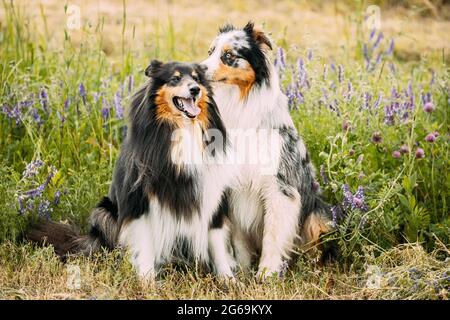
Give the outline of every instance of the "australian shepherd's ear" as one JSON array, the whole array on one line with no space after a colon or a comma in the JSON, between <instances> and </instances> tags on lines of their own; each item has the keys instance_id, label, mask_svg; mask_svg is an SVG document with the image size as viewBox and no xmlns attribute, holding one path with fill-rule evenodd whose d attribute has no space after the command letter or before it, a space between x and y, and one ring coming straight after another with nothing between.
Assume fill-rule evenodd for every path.
<instances>
[{"instance_id":1,"label":"australian shepherd's ear","mask_svg":"<svg viewBox=\"0 0 450 320\"><path fill-rule=\"evenodd\" d=\"M158 60L155 59L151 61L149 65L145 70L145 74L147 77L151 77L162 67L164 63Z\"/></svg>"},{"instance_id":2,"label":"australian shepherd's ear","mask_svg":"<svg viewBox=\"0 0 450 320\"><path fill-rule=\"evenodd\" d=\"M271 50L273 49L272 44L268 36L261 29L254 27L254 23L250 20L245 27L243 29L246 33L252 37L262 50Z\"/></svg>"}]
</instances>

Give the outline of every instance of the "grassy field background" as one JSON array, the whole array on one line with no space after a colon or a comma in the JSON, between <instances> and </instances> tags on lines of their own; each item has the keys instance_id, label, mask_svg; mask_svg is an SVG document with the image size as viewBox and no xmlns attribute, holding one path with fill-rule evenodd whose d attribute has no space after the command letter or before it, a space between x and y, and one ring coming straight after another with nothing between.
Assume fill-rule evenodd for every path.
<instances>
[{"instance_id":1,"label":"grassy field background","mask_svg":"<svg viewBox=\"0 0 450 320\"><path fill-rule=\"evenodd\" d=\"M3 0L0 9L0 223L0 298L11 299L129 298L354 299L448 299L450 287L449 148L449 95L450 10L446 1L375 1L377 8L364 1L185 1L15 1ZM337 239L342 255L337 264L320 267L315 249L302 254L295 266L282 278L258 284L251 276L239 274L237 284L224 283L195 270L183 272L168 269L160 281L151 287L140 284L122 252L106 252L90 258L74 258L66 264L60 262L50 248L35 248L19 240L29 224L39 216L63 221L85 228L89 211L108 190L115 159L126 132L126 109L130 95L144 80L143 72L150 59L200 61L206 57L209 44L220 26L227 22L240 26L252 19L268 32L275 44L273 55L299 133L303 136L318 171L318 181L326 198L334 207L336 231L323 240ZM370 28L373 9L379 10L379 29ZM80 285L73 286L74 275Z\"/></svg>"}]
</instances>

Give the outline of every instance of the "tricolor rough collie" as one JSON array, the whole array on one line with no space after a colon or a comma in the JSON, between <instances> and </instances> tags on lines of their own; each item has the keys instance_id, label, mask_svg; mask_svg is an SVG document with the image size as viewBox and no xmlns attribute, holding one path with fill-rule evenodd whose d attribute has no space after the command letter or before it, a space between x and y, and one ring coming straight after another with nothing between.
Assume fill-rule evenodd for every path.
<instances>
[{"instance_id":1,"label":"tricolor rough collie","mask_svg":"<svg viewBox=\"0 0 450 320\"><path fill-rule=\"evenodd\" d=\"M226 133L208 82L205 78L203 69L198 64L166 63L152 61L145 74L151 79L133 96L129 112L130 130L116 163L113 181L108 195L90 215L90 231L88 235L79 235L63 224L48 222L42 223L28 233L28 239L42 241L45 237L48 243L53 244L57 253L61 255L80 252L89 254L102 248L124 247L130 251L133 266L143 278L153 278L163 264L181 260L212 266L218 275L231 276L233 263L227 247L228 237L223 220L223 210L219 210L224 190L231 176L225 169L216 163L215 159L226 154ZM217 135L213 150L207 147Z\"/></svg>"},{"instance_id":2,"label":"tricolor rough collie","mask_svg":"<svg viewBox=\"0 0 450 320\"><path fill-rule=\"evenodd\" d=\"M230 25L221 28L217 37L212 43L209 50L209 57L200 64L206 67L206 76L213 81L214 96L227 130L230 141L230 152L247 159L252 153L237 146L241 144L242 135L246 135L256 147L266 148L267 141L261 139L259 133L269 131L276 141L271 148L275 170L269 172L259 164L243 163L236 166L238 172L227 194L228 213L232 229L232 243L237 263L244 269L250 267L254 263L258 264L258 275L263 277L283 270L298 245L315 244L321 235L331 230L332 221L329 206L321 199L317 185L314 179L315 171L303 141L299 136L288 111L287 97L281 91L277 72L269 59L269 51L273 49L271 42L261 30L255 29L253 23L248 23L244 28L240 29Z\"/></svg>"}]
</instances>

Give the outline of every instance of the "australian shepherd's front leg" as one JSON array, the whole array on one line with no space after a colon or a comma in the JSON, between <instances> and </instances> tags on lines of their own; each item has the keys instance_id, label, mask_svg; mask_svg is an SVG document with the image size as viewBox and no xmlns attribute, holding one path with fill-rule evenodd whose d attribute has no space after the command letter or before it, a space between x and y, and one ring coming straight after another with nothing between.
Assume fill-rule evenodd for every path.
<instances>
[{"instance_id":1,"label":"australian shepherd's front leg","mask_svg":"<svg viewBox=\"0 0 450 320\"><path fill-rule=\"evenodd\" d=\"M290 188L289 192L282 192L282 188L275 177L271 176L264 179L261 192L264 208L264 221L262 245L257 277L265 277L274 273L278 275L282 271L283 259L288 260L297 236L301 201L299 193L294 188Z\"/></svg>"}]
</instances>

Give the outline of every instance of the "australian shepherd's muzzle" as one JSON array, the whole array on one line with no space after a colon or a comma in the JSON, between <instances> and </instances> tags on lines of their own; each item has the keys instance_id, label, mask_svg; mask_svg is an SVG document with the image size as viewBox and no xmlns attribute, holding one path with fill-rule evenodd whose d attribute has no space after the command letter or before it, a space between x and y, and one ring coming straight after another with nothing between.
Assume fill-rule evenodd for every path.
<instances>
[{"instance_id":1,"label":"australian shepherd's muzzle","mask_svg":"<svg viewBox=\"0 0 450 320\"><path fill-rule=\"evenodd\" d=\"M132 97L129 116L130 128L129 135L121 148L109 194L90 215L90 231L88 235L80 235L63 224L48 222L41 223L28 233L28 239L53 244L57 253L61 255L80 252L87 254L97 251L102 247L111 248L119 246L129 249L133 265L142 277L154 277L161 265L180 260L212 266L219 275L232 276L232 263L226 246L228 241L220 205L224 188L229 181L229 176L213 159L225 153L226 137L225 129L213 98L210 86L201 67L195 64L165 63L153 60L145 73L151 80ZM211 153L204 152L211 140L210 132L217 132L223 139L223 143Z\"/></svg>"},{"instance_id":2,"label":"australian shepherd's muzzle","mask_svg":"<svg viewBox=\"0 0 450 320\"><path fill-rule=\"evenodd\" d=\"M238 149L240 135L232 135L238 139L231 138L231 131L248 132L251 128L255 134L251 142L259 147L267 142L258 138L258 131L270 131L278 143L279 148L273 148L275 170L269 174L260 168L246 164L236 166L237 176L228 194L227 200L232 230L232 242L235 256L239 265L245 269L256 262L260 277L280 272L298 246L317 244L321 235L331 230L332 222L329 206L321 200L317 184L314 179L315 171L303 141L299 136L288 111L287 97L281 91L277 72L269 58L269 53L272 48L271 42L261 30L254 28L253 23L249 23L241 29L228 25L220 29L219 34L210 46L208 58L201 63L207 68L206 75L213 83L214 96L230 138L230 153L242 153L242 149Z\"/></svg>"}]
</instances>

